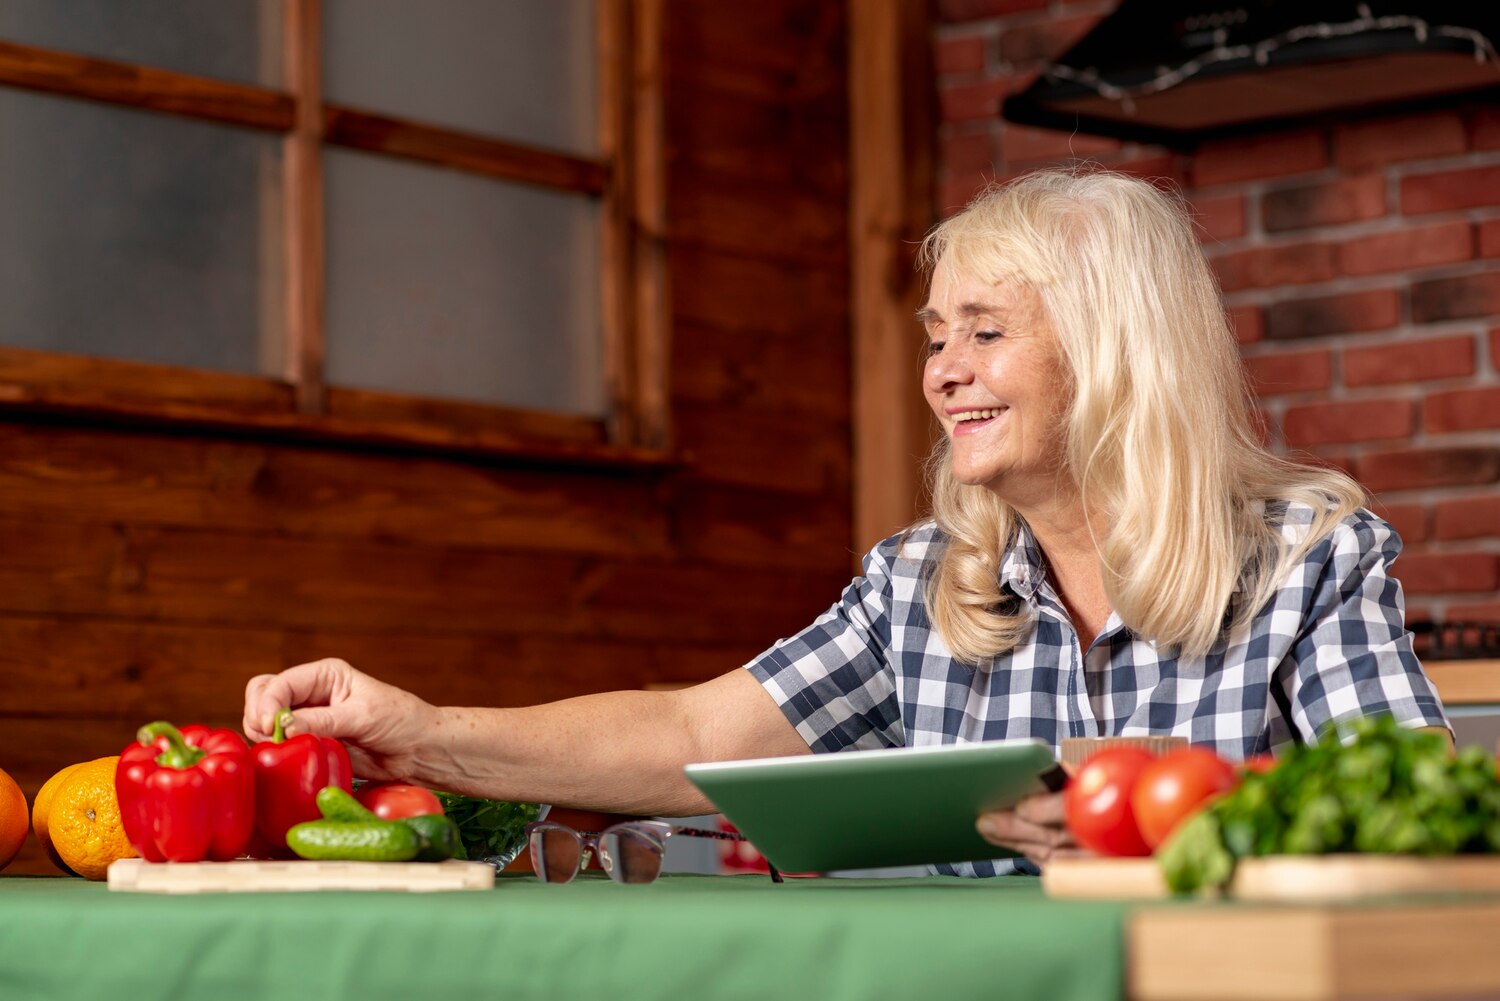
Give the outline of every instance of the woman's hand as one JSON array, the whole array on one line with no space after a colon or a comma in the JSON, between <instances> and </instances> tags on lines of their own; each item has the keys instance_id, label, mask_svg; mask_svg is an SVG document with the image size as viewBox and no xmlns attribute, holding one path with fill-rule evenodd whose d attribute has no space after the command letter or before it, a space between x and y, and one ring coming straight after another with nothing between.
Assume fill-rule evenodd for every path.
<instances>
[{"instance_id":1,"label":"woman's hand","mask_svg":"<svg viewBox=\"0 0 1500 1001\"><path fill-rule=\"evenodd\" d=\"M330 658L293 667L278 674L254 676L246 686L243 728L252 741L270 739L276 714L283 708L294 709L294 721L287 734L307 732L342 740L347 746L356 776L372 779L415 779L419 776L418 760L424 744L441 727L439 710L410 693L362 674L343 660Z\"/></svg>"},{"instance_id":2,"label":"woman's hand","mask_svg":"<svg viewBox=\"0 0 1500 1001\"><path fill-rule=\"evenodd\" d=\"M1086 854L1071 837L1064 824L1064 793L1056 792L1038 794L1023 799L1014 808L981 814L976 825L979 833L988 842L1018 853L1040 865L1053 858Z\"/></svg>"}]
</instances>

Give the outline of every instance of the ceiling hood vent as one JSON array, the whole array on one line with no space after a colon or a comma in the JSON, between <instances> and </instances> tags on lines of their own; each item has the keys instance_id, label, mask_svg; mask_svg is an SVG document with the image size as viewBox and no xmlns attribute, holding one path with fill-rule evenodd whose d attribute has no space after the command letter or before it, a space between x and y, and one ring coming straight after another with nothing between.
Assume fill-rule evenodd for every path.
<instances>
[{"instance_id":1,"label":"ceiling hood vent","mask_svg":"<svg viewBox=\"0 0 1500 1001\"><path fill-rule=\"evenodd\" d=\"M1208 0L1123 0L1116 10L1043 72L1027 90L1004 100L1002 116L1014 122L1182 147L1213 137L1287 125L1360 109L1384 111L1435 104L1456 94L1486 90L1500 100L1500 0L1422 0L1356 3L1325 0L1248 0L1237 4Z\"/></svg>"}]
</instances>

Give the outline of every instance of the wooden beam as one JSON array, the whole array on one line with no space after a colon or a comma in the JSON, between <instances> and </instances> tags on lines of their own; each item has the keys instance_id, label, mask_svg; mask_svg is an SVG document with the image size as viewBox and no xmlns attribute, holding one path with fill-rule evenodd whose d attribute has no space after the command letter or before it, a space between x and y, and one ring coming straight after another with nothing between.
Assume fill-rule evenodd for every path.
<instances>
[{"instance_id":1,"label":"wooden beam","mask_svg":"<svg viewBox=\"0 0 1500 1001\"><path fill-rule=\"evenodd\" d=\"M854 346L854 549L858 553L915 519L925 502L920 468L930 446L931 420L920 390L920 336L912 317L925 291L914 268L914 247L932 222L933 133L930 16L926 0L861 0L849 4L850 69L852 318Z\"/></svg>"},{"instance_id":2,"label":"wooden beam","mask_svg":"<svg viewBox=\"0 0 1500 1001\"><path fill-rule=\"evenodd\" d=\"M287 334L286 374L295 389L299 412L313 414L323 411L325 386L325 268L321 90L320 0L283 0L283 53L287 87L295 97L295 126L284 142Z\"/></svg>"},{"instance_id":3,"label":"wooden beam","mask_svg":"<svg viewBox=\"0 0 1500 1001\"><path fill-rule=\"evenodd\" d=\"M325 139L328 143L375 152L506 180L596 196L604 194L610 174L608 165L599 161L517 144L444 127L432 126L331 104L323 107Z\"/></svg>"},{"instance_id":4,"label":"wooden beam","mask_svg":"<svg viewBox=\"0 0 1500 1001\"><path fill-rule=\"evenodd\" d=\"M85 99L266 130L289 131L294 125L294 100L288 94L263 88L116 61L78 55L0 40L0 85Z\"/></svg>"}]
</instances>

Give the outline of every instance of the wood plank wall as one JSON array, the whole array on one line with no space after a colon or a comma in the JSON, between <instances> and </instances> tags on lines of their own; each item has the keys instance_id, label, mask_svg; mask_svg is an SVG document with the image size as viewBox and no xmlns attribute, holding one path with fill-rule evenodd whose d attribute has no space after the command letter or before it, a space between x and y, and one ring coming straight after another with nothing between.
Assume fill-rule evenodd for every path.
<instances>
[{"instance_id":1,"label":"wood plank wall","mask_svg":"<svg viewBox=\"0 0 1500 1001\"><path fill-rule=\"evenodd\" d=\"M848 578L851 546L846 72L844 6L817 0L763 0L744 6L668 0L665 18L667 211L673 433L688 462L667 472L523 469L511 464L51 422L10 414L0 421L0 763L31 797L50 773L67 764L119 751L139 724L158 718L238 726L243 686L251 675L332 654L440 703L519 705L613 688L702 680L735 666L828 607ZM54 872L31 838L9 872Z\"/></svg>"}]
</instances>

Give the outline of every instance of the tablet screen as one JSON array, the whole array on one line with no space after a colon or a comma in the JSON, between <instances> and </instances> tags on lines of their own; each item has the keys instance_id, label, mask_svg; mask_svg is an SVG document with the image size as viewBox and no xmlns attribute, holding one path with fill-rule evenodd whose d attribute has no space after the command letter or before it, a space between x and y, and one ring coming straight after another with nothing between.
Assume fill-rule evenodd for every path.
<instances>
[{"instance_id":1,"label":"tablet screen","mask_svg":"<svg viewBox=\"0 0 1500 1001\"><path fill-rule=\"evenodd\" d=\"M832 753L687 765L685 774L775 867L795 872L938 864L1013 857L979 837L974 824L980 812L1003 808L1047 787L1055 764L1052 749L1040 740L1026 739Z\"/></svg>"}]
</instances>

